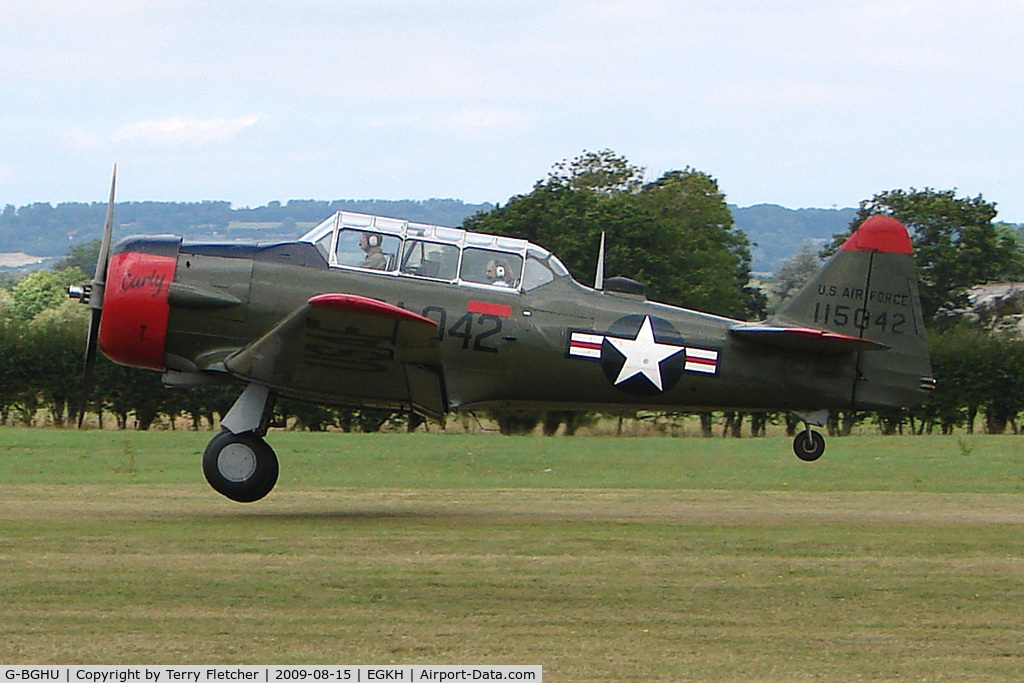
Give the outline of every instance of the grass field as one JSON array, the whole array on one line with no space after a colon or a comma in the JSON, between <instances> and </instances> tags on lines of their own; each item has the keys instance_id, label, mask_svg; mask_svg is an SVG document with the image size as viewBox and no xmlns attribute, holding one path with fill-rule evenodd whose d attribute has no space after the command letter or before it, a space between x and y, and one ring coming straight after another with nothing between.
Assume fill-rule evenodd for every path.
<instances>
[{"instance_id":1,"label":"grass field","mask_svg":"<svg viewBox=\"0 0 1024 683\"><path fill-rule=\"evenodd\" d=\"M831 439L823 460L807 465L793 457L787 440L556 438L428 434L410 435L270 434L283 466L278 488L263 502L240 506L216 495L202 479L198 458L211 433L74 432L0 428L0 663L335 663L542 664L547 681L1021 680L1024 671L1024 439L985 436Z\"/></svg>"}]
</instances>

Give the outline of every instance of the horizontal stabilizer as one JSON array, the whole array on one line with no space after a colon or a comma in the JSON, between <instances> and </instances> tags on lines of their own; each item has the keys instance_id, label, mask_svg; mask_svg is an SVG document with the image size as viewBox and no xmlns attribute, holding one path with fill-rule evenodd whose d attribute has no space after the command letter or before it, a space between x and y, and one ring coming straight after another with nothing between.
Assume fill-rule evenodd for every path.
<instances>
[{"instance_id":1,"label":"horizontal stabilizer","mask_svg":"<svg viewBox=\"0 0 1024 683\"><path fill-rule=\"evenodd\" d=\"M769 326L754 324L733 327L729 332L742 338L778 347L829 354L836 354L864 350L886 350L889 346L872 340L814 328Z\"/></svg>"}]
</instances>

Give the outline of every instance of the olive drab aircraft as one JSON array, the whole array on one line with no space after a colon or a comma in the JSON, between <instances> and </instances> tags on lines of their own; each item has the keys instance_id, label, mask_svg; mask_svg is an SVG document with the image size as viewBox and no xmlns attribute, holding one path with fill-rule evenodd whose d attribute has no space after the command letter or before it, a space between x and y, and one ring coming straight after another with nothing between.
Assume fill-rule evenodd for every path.
<instances>
[{"instance_id":1,"label":"olive drab aircraft","mask_svg":"<svg viewBox=\"0 0 1024 683\"><path fill-rule=\"evenodd\" d=\"M268 413L277 394L333 406L380 407L439 419L448 412L497 409L665 410L716 409L792 411L805 423L793 442L796 455L809 462L824 453L824 438L810 427L823 425L830 410L872 410L913 405L933 387L909 234L893 217L876 216L863 223L801 291L767 321L745 322L646 300L643 285L620 276L604 280L601 254L595 288L578 283L554 254L527 240L339 211L296 241L281 243L192 243L173 236L131 236L111 245L114 182L94 281L70 292L91 307L84 387L89 388L97 348L117 363L162 371L168 387L236 381L242 390L202 457L205 477L215 490L238 502L256 501L270 492L278 479L278 459L266 440Z\"/></svg>"}]
</instances>

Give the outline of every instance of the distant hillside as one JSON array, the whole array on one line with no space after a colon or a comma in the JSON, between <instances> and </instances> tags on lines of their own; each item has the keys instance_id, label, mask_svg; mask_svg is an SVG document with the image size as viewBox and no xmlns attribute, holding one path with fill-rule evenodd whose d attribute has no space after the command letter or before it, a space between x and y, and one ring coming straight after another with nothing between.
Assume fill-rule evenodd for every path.
<instances>
[{"instance_id":1,"label":"distant hillside","mask_svg":"<svg viewBox=\"0 0 1024 683\"><path fill-rule=\"evenodd\" d=\"M266 240L294 238L339 210L362 212L439 225L460 226L465 218L478 212L492 210L492 204L468 204L452 199L430 199L421 201L349 200L322 201L312 200L291 200L286 203L272 202L263 207L234 209L229 202L211 201L195 203L158 202L129 202L117 204L115 215L116 224L115 235L172 233L195 239L211 237L233 239L256 238ZM0 252L23 252L42 257L57 257L65 254L71 245L90 241L100 236L106 209L105 203L63 203L53 206L48 203L37 203L18 208L8 204L0 215Z\"/></svg>"},{"instance_id":2,"label":"distant hillside","mask_svg":"<svg viewBox=\"0 0 1024 683\"><path fill-rule=\"evenodd\" d=\"M266 241L294 238L340 209L393 217L438 225L459 226L467 216L494 208L491 204L468 204L452 199L432 199L422 201L350 200L292 200L285 203L275 202L256 208L233 208L229 202L212 201L195 203L158 202L120 202L116 208L116 235L173 233L192 239L213 239L230 240L257 239ZM19 252L52 259L64 255L70 245L84 243L99 237L106 207L103 203L64 203L53 206L47 203L38 203L18 208L8 205L0 215L0 252ZM782 261L797 252L803 242L824 243L834 234L846 231L856 209L792 209L764 204L743 208L731 206L737 227L746 232L753 244L753 271L772 272Z\"/></svg>"},{"instance_id":3,"label":"distant hillside","mask_svg":"<svg viewBox=\"0 0 1024 683\"><path fill-rule=\"evenodd\" d=\"M753 244L752 253L753 259L752 268L753 272L774 272L783 261L798 252L803 242L811 242L817 247L832 239L833 234L846 233L857 212L856 208L832 209L788 209L777 205L761 204L744 208L730 206L737 228L744 231Z\"/></svg>"}]
</instances>

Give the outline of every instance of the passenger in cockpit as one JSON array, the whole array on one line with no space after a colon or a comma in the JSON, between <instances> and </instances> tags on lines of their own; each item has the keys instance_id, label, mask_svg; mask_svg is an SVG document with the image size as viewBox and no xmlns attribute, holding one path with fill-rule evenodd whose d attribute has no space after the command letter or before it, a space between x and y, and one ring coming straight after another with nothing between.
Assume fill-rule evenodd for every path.
<instances>
[{"instance_id":1,"label":"passenger in cockpit","mask_svg":"<svg viewBox=\"0 0 1024 683\"><path fill-rule=\"evenodd\" d=\"M493 259L487 262L485 270L485 274L489 283L494 286L505 287L511 287L511 283L507 281L508 273L508 266L503 260Z\"/></svg>"},{"instance_id":2,"label":"passenger in cockpit","mask_svg":"<svg viewBox=\"0 0 1024 683\"><path fill-rule=\"evenodd\" d=\"M365 252L366 256L360 267L372 269L383 270L387 267L388 259L381 249L381 245L382 239L381 235L373 233L363 233L360 238L359 247Z\"/></svg>"}]
</instances>

